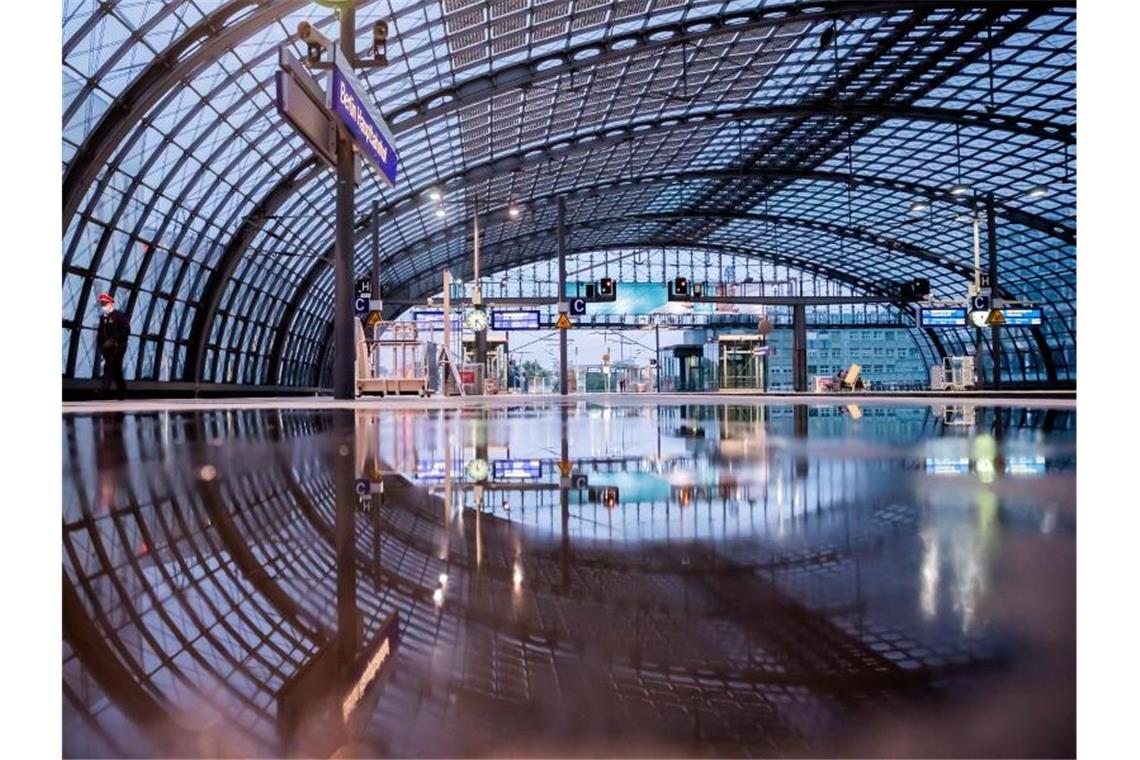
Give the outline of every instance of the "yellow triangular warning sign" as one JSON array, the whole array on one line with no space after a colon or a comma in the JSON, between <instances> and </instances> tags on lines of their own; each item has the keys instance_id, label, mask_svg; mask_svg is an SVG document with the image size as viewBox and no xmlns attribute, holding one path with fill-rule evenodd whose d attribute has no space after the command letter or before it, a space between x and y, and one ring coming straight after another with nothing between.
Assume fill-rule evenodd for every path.
<instances>
[{"instance_id":1,"label":"yellow triangular warning sign","mask_svg":"<svg viewBox=\"0 0 1140 760\"><path fill-rule=\"evenodd\" d=\"M570 329L573 325L569 317L567 312L560 312L558 319L555 326L558 329Z\"/></svg>"},{"instance_id":2,"label":"yellow triangular warning sign","mask_svg":"<svg viewBox=\"0 0 1140 760\"><path fill-rule=\"evenodd\" d=\"M1006 320L1000 309L994 309L990 312L985 324L992 326L997 325L1002 325L1006 324Z\"/></svg>"},{"instance_id":3,"label":"yellow triangular warning sign","mask_svg":"<svg viewBox=\"0 0 1140 760\"><path fill-rule=\"evenodd\" d=\"M559 467L560 473L562 477L569 477L571 473L571 462L563 460L559 462Z\"/></svg>"},{"instance_id":4,"label":"yellow triangular warning sign","mask_svg":"<svg viewBox=\"0 0 1140 760\"><path fill-rule=\"evenodd\" d=\"M381 317L380 313L376 311L369 312L367 319L367 326L375 326L381 323Z\"/></svg>"}]
</instances>

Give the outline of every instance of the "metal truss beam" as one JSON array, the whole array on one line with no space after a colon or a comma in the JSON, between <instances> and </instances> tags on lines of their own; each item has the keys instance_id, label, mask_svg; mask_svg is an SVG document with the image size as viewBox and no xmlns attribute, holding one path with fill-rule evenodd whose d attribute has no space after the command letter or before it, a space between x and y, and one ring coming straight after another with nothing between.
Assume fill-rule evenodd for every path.
<instances>
[{"instance_id":1,"label":"metal truss beam","mask_svg":"<svg viewBox=\"0 0 1140 760\"><path fill-rule=\"evenodd\" d=\"M886 105L875 103L849 103L840 101L833 103L813 102L809 103L723 110L713 109L662 120L656 117L637 121L618 127L610 126L557 139L551 144L524 148L520 147L516 152L480 162L439 178L433 185L444 189L450 186L465 187L477 182L512 173L542 163L559 161L584 153L615 146L641 137L685 129L767 119L783 119L804 117L902 119L940 123L967 123L974 126L1003 131L1012 126L1008 120L966 110ZM422 202L419 194L413 194L390 203L381 214L381 223Z\"/></svg>"},{"instance_id":2,"label":"metal truss beam","mask_svg":"<svg viewBox=\"0 0 1140 760\"><path fill-rule=\"evenodd\" d=\"M429 93L414 102L398 108L386 116L396 132L422 125L433 119L446 115L474 102L514 89L528 89L546 80L551 80L612 61L697 40L711 35L739 33L767 27L795 23L817 24L840 17L847 19L911 11L921 13L936 10L974 10L982 6L994 10L1024 10L1025 2L929 2L922 0L907 2L829 2L825 0L805 7L798 2L729 11L703 17L680 20L610 36L539 56ZM1075 7L1073 0L1049 3L1049 7Z\"/></svg>"},{"instance_id":3,"label":"metal truss beam","mask_svg":"<svg viewBox=\"0 0 1140 760\"><path fill-rule=\"evenodd\" d=\"M87 136L68 166L63 179L63 228L66 229L85 192L122 140L165 94L203 67L213 63L222 53L276 20L293 12L305 4L305 0L233 0L203 18L153 60L110 105L98 124ZM248 14L231 26L227 26L229 20L252 7L259 9Z\"/></svg>"},{"instance_id":4,"label":"metal truss beam","mask_svg":"<svg viewBox=\"0 0 1140 760\"><path fill-rule=\"evenodd\" d=\"M302 186L323 168L317 156L310 156L283 177L246 218L219 258L216 266L211 272L203 292L203 300L197 306L191 328L183 374L183 380L200 383L209 333L223 295L241 257L262 226L258 220L273 214L292 195L296 188Z\"/></svg>"}]
</instances>

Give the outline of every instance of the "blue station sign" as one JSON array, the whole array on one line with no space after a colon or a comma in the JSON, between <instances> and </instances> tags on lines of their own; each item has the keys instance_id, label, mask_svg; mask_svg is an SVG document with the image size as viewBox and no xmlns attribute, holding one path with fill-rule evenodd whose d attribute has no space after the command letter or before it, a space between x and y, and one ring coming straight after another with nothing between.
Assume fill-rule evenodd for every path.
<instances>
[{"instance_id":1,"label":"blue station sign","mask_svg":"<svg viewBox=\"0 0 1140 760\"><path fill-rule=\"evenodd\" d=\"M542 475L542 462L538 459L502 459L492 461L493 479L498 480L538 480Z\"/></svg>"},{"instance_id":2,"label":"blue station sign","mask_svg":"<svg viewBox=\"0 0 1140 760\"><path fill-rule=\"evenodd\" d=\"M1043 321L1043 313L1041 307L1033 307L1031 308L1003 308L1002 313L1005 319L1005 326L1040 326Z\"/></svg>"},{"instance_id":3,"label":"blue station sign","mask_svg":"<svg viewBox=\"0 0 1140 760\"><path fill-rule=\"evenodd\" d=\"M346 126L363 155L372 163L389 186L394 186L397 178L398 158L394 138L390 129L379 112L367 98L368 90L355 75L338 46L334 46L334 65L332 73L332 85L329 94L331 108Z\"/></svg>"},{"instance_id":4,"label":"blue station sign","mask_svg":"<svg viewBox=\"0 0 1140 760\"><path fill-rule=\"evenodd\" d=\"M921 327L965 327L967 323L967 310L963 307L953 307L949 308L920 308L919 321Z\"/></svg>"},{"instance_id":5,"label":"blue station sign","mask_svg":"<svg viewBox=\"0 0 1140 760\"><path fill-rule=\"evenodd\" d=\"M537 330L541 328L539 310L503 310L497 309L491 312L492 330L498 331L521 330Z\"/></svg>"}]
</instances>

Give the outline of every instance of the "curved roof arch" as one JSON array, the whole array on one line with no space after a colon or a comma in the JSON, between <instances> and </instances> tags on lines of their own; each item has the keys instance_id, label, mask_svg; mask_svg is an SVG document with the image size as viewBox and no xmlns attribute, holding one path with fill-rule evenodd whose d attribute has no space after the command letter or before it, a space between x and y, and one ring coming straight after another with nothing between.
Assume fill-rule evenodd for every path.
<instances>
[{"instance_id":1,"label":"curved roof arch","mask_svg":"<svg viewBox=\"0 0 1140 760\"><path fill-rule=\"evenodd\" d=\"M1015 297L1049 301L1058 311L1038 347L1067 369L1075 347L1075 191L1075 12L1073 3L976 2L746 3L729 0L565 0L489 3L473 0L361 1L358 9L359 49L373 20L390 19L389 67L362 73L393 125L404 169L395 189L367 175L357 194L357 271L367 269L371 209L378 209L386 263L383 278L397 290L412 287L420 267L463 261L462 218L475 198L491 207L530 201L524 225L536 224L531 246L541 246L552 226L541 226L543 200L564 194L574 214L595 214L638 227L636 239L593 230L575 249L668 240L680 245L728 245L777 230L822 262L850 257L860 234L887 238L918 255L903 269L943 282L970 258L962 248L965 232L951 217L971 209L947 191L959 182L996 196L1005 288ZM332 243L332 181L274 112L272 82L279 44L292 44L301 19L328 30L336 24L332 11L300 0L186 0L154 6L69 0L64 7L64 165L63 368L65 377L89 377L94 363L92 294L102 289L123 293L138 338L126 360L128 378L213 380L231 357L253 357L248 382L269 383L280 357L297 353L288 345L331 319L331 309L302 301L328 299L322 260ZM508 225L488 225L487 250L500 246L503 268L528 253L505 244L519 235ZM866 283L886 280L901 269L893 256L878 257L858 271ZM916 198L931 199L946 219L908 223L906 208ZM431 187L444 191L451 217L440 221L423 198ZM1051 195L1027 201L1027 190L1048 185ZM822 47L820 34L834 27L834 41Z\"/></svg>"}]
</instances>

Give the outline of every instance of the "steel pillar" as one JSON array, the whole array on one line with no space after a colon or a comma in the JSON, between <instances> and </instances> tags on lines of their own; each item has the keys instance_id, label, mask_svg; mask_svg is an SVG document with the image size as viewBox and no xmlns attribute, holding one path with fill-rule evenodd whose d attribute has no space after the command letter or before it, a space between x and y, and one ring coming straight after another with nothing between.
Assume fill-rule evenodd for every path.
<instances>
[{"instance_id":1,"label":"steel pillar","mask_svg":"<svg viewBox=\"0 0 1140 760\"><path fill-rule=\"evenodd\" d=\"M359 640L359 616L356 600L356 569L355 565L356 507L354 455L354 429L352 412L338 409L334 414L334 438L327 453L334 458L333 471L335 478L334 491L336 500L335 523L335 537L337 580L336 609L337 620L336 659L338 672L347 673L355 663Z\"/></svg>"},{"instance_id":2,"label":"steel pillar","mask_svg":"<svg viewBox=\"0 0 1140 760\"><path fill-rule=\"evenodd\" d=\"M792 309L793 319L793 347L792 352L793 384L795 392L804 392L808 391L807 366L807 347L806 310L804 304L795 304Z\"/></svg>"},{"instance_id":3,"label":"steel pillar","mask_svg":"<svg viewBox=\"0 0 1140 760\"><path fill-rule=\"evenodd\" d=\"M354 294L354 206L355 202L354 167L355 159L352 139L345 126L338 123L336 145L336 207L334 257L334 354L333 381L334 397L339 400L355 399L355 363L353 298ZM340 10L340 27L339 44L350 65L355 64L355 15L352 3Z\"/></svg>"},{"instance_id":4,"label":"steel pillar","mask_svg":"<svg viewBox=\"0 0 1140 760\"><path fill-rule=\"evenodd\" d=\"M660 393L661 360L660 339L660 327L658 323L655 327L655 357L656 361L655 376L655 391Z\"/></svg>"},{"instance_id":5,"label":"steel pillar","mask_svg":"<svg viewBox=\"0 0 1140 760\"><path fill-rule=\"evenodd\" d=\"M353 291L353 223L355 190L353 172L354 159L353 146L345 127L338 125L337 150L336 206L334 261L334 357L333 376L334 398L341 400L355 398L355 369Z\"/></svg>"},{"instance_id":6,"label":"steel pillar","mask_svg":"<svg viewBox=\"0 0 1140 760\"><path fill-rule=\"evenodd\" d=\"M566 299L566 238L565 199L560 196L557 200L557 241L558 263L558 302L563 303ZM568 394L568 336L566 330L559 330L560 392L564 396Z\"/></svg>"},{"instance_id":7,"label":"steel pillar","mask_svg":"<svg viewBox=\"0 0 1140 760\"><path fill-rule=\"evenodd\" d=\"M997 240L996 235L996 220L994 195L992 191L986 193L987 242L988 272L990 291L995 296L999 293ZM1001 328L997 325L991 325L991 334L992 389L1001 390Z\"/></svg>"},{"instance_id":8,"label":"steel pillar","mask_svg":"<svg viewBox=\"0 0 1140 760\"><path fill-rule=\"evenodd\" d=\"M373 200L371 208L371 265L370 282L374 299L380 299L380 254L379 231L379 201ZM380 332L377 326L376 333Z\"/></svg>"}]
</instances>

